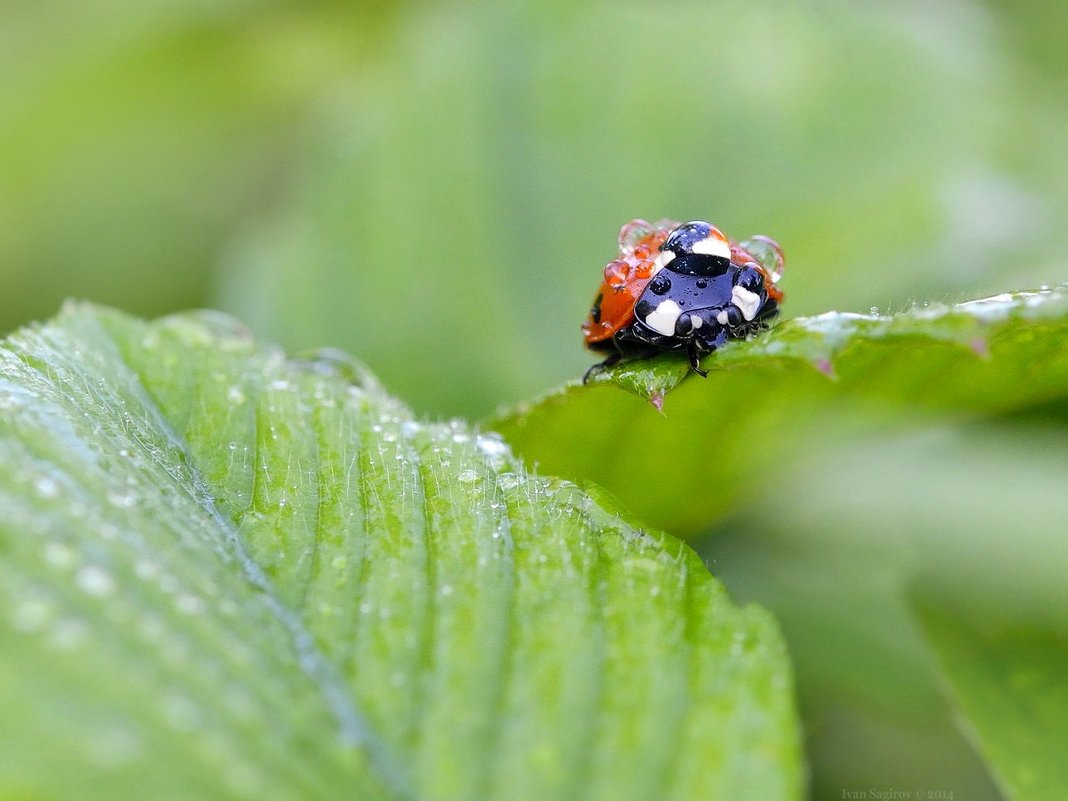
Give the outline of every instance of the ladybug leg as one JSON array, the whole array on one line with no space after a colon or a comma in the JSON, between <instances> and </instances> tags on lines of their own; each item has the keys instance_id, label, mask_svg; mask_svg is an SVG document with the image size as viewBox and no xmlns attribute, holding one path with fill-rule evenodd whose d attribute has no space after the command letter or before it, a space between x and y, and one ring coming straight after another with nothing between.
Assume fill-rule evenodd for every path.
<instances>
[{"instance_id":1,"label":"ladybug leg","mask_svg":"<svg viewBox=\"0 0 1068 801\"><path fill-rule=\"evenodd\" d=\"M778 304L774 299L769 297L762 306L757 316L755 321L761 323L764 328L768 327L765 321L775 316L778 312Z\"/></svg>"},{"instance_id":2,"label":"ladybug leg","mask_svg":"<svg viewBox=\"0 0 1068 801\"><path fill-rule=\"evenodd\" d=\"M708 372L700 367L700 357L714 351L728 340L730 333L726 326L710 324L702 327L697 336L690 340L687 351L689 358L691 370L703 377L707 377Z\"/></svg>"},{"instance_id":3,"label":"ladybug leg","mask_svg":"<svg viewBox=\"0 0 1068 801\"><path fill-rule=\"evenodd\" d=\"M708 376L708 371L701 368L700 360L703 355L713 351L727 339L727 329L721 319L723 310L719 307L712 307L693 311L689 318L689 330L690 338L686 347L691 370L704 378Z\"/></svg>"},{"instance_id":4,"label":"ladybug leg","mask_svg":"<svg viewBox=\"0 0 1068 801\"><path fill-rule=\"evenodd\" d=\"M707 378L708 372L700 367L701 350L696 340L691 340L688 349L688 353L690 369L699 375L703 378Z\"/></svg>"},{"instance_id":5,"label":"ladybug leg","mask_svg":"<svg viewBox=\"0 0 1068 801\"><path fill-rule=\"evenodd\" d=\"M623 358L623 354L618 351L609 355L602 361L593 365L585 371L582 381L584 385L588 383L590 379L598 375L619 362Z\"/></svg>"},{"instance_id":6,"label":"ladybug leg","mask_svg":"<svg viewBox=\"0 0 1068 801\"><path fill-rule=\"evenodd\" d=\"M730 303L723 311L726 322L726 330L732 334L738 331L744 331L747 324L741 310L736 306Z\"/></svg>"}]
</instances>

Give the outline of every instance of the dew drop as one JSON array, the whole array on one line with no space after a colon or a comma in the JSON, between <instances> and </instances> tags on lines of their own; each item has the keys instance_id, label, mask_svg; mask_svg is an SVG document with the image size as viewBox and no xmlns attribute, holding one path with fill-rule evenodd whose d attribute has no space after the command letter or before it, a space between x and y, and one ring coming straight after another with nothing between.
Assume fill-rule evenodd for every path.
<instances>
[{"instance_id":1,"label":"dew drop","mask_svg":"<svg viewBox=\"0 0 1068 801\"><path fill-rule=\"evenodd\" d=\"M177 731L184 732L192 731L199 725L201 714L199 708L190 700L184 696L172 695L163 700L163 714L167 724Z\"/></svg>"},{"instance_id":2,"label":"dew drop","mask_svg":"<svg viewBox=\"0 0 1068 801\"><path fill-rule=\"evenodd\" d=\"M478 481L479 475L474 469L467 469L460 472L457 476L457 480L462 483L472 483Z\"/></svg>"},{"instance_id":3,"label":"dew drop","mask_svg":"<svg viewBox=\"0 0 1068 801\"><path fill-rule=\"evenodd\" d=\"M51 542L46 545L44 555L46 560L52 565L58 568L64 569L69 568L74 565L77 560L75 553L69 547L64 544L56 542Z\"/></svg>"},{"instance_id":4,"label":"dew drop","mask_svg":"<svg viewBox=\"0 0 1068 801\"><path fill-rule=\"evenodd\" d=\"M476 438L476 445L489 462L494 469L498 469L503 465L505 458L508 454L508 447L502 440L495 436L489 436L481 435Z\"/></svg>"},{"instance_id":5,"label":"dew drop","mask_svg":"<svg viewBox=\"0 0 1068 801\"><path fill-rule=\"evenodd\" d=\"M224 775L224 780L231 791L239 795L249 797L259 795L262 790L262 777L257 768L246 762L229 762Z\"/></svg>"},{"instance_id":6,"label":"dew drop","mask_svg":"<svg viewBox=\"0 0 1068 801\"><path fill-rule=\"evenodd\" d=\"M49 477L41 477L35 483L35 490L40 497L49 499L59 496L59 485L55 480Z\"/></svg>"},{"instance_id":7,"label":"dew drop","mask_svg":"<svg viewBox=\"0 0 1068 801\"><path fill-rule=\"evenodd\" d=\"M159 569L155 563L147 560L139 560L135 566L135 573L138 578L147 581L155 579L159 574Z\"/></svg>"},{"instance_id":8,"label":"dew drop","mask_svg":"<svg viewBox=\"0 0 1068 801\"><path fill-rule=\"evenodd\" d=\"M198 310L185 314L187 318L198 323L203 334L199 337L197 341L210 342L228 350L239 349L246 346L252 339L252 334L248 327L234 317L215 310ZM188 336L193 335L193 331L187 328L184 333Z\"/></svg>"},{"instance_id":9,"label":"dew drop","mask_svg":"<svg viewBox=\"0 0 1068 801\"><path fill-rule=\"evenodd\" d=\"M85 622L77 618L68 617L58 620L52 628L50 639L51 644L59 650L72 651L83 645L89 639L89 629Z\"/></svg>"},{"instance_id":10,"label":"dew drop","mask_svg":"<svg viewBox=\"0 0 1068 801\"><path fill-rule=\"evenodd\" d=\"M777 283L782 277L785 266L785 262L781 246L775 240L763 235L757 235L741 242L740 247L754 257L767 273L773 283Z\"/></svg>"},{"instance_id":11,"label":"dew drop","mask_svg":"<svg viewBox=\"0 0 1068 801\"><path fill-rule=\"evenodd\" d=\"M139 619L137 627L138 632L145 640L152 641L156 641L162 635L164 627L160 618L154 615L149 614L144 616Z\"/></svg>"},{"instance_id":12,"label":"dew drop","mask_svg":"<svg viewBox=\"0 0 1068 801\"><path fill-rule=\"evenodd\" d=\"M131 763L142 755L142 742L133 730L121 725L113 724L95 729L86 746L87 757L93 762L105 768L117 768Z\"/></svg>"},{"instance_id":13,"label":"dew drop","mask_svg":"<svg viewBox=\"0 0 1068 801\"><path fill-rule=\"evenodd\" d=\"M53 608L49 602L39 599L27 599L20 602L15 608L13 616L13 625L16 631L30 633L39 631L47 626L53 615Z\"/></svg>"},{"instance_id":14,"label":"dew drop","mask_svg":"<svg viewBox=\"0 0 1068 801\"><path fill-rule=\"evenodd\" d=\"M497 477L497 487L504 491L507 491L516 488L520 482L518 476L514 473L503 473Z\"/></svg>"},{"instance_id":15,"label":"dew drop","mask_svg":"<svg viewBox=\"0 0 1068 801\"><path fill-rule=\"evenodd\" d=\"M177 609L184 614L191 615L196 615L203 611L204 607L204 602L197 596L189 594L184 594L179 596L175 603Z\"/></svg>"},{"instance_id":16,"label":"dew drop","mask_svg":"<svg viewBox=\"0 0 1068 801\"><path fill-rule=\"evenodd\" d=\"M76 575L76 584L81 590L94 597L106 597L112 594L115 588L114 579L108 571L97 565L85 565Z\"/></svg>"},{"instance_id":17,"label":"dew drop","mask_svg":"<svg viewBox=\"0 0 1068 801\"><path fill-rule=\"evenodd\" d=\"M175 576L168 574L161 576L159 582L159 586L162 592L167 594L171 594L177 591L179 584L178 580Z\"/></svg>"},{"instance_id":18,"label":"dew drop","mask_svg":"<svg viewBox=\"0 0 1068 801\"><path fill-rule=\"evenodd\" d=\"M140 499L136 492L131 491L119 492L114 491L107 494L107 500L114 506L118 508L131 508L137 504Z\"/></svg>"},{"instance_id":19,"label":"dew drop","mask_svg":"<svg viewBox=\"0 0 1068 801\"><path fill-rule=\"evenodd\" d=\"M652 235L655 231L654 226L649 222L643 219L634 219L622 226L618 235L618 243L622 251L628 252L632 252L642 240Z\"/></svg>"},{"instance_id":20,"label":"dew drop","mask_svg":"<svg viewBox=\"0 0 1068 801\"><path fill-rule=\"evenodd\" d=\"M250 694L243 687L235 686L231 686L227 688L224 697L224 703L227 711L240 720L250 720L254 715L256 706Z\"/></svg>"}]
</instances>

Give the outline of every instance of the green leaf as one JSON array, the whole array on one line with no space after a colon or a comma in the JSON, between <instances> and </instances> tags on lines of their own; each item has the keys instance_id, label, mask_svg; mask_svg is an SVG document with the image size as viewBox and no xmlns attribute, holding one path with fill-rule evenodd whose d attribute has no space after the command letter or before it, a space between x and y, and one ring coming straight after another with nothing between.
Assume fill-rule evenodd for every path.
<instances>
[{"instance_id":1,"label":"green leaf","mask_svg":"<svg viewBox=\"0 0 1068 801\"><path fill-rule=\"evenodd\" d=\"M684 358L669 356L626 364L599 376L586 387L574 381L535 402L498 415L493 424L526 460L545 472L596 483L622 499L642 519L678 534L695 533L754 496L773 492L783 459L802 458L810 448L888 426L911 426L935 420L963 419L1024 409L1068 395L1068 290L1058 289L1002 295L952 306L929 306L890 316L832 313L787 321L747 342L733 342L705 359L708 379L688 375Z\"/></svg>"},{"instance_id":2,"label":"green leaf","mask_svg":"<svg viewBox=\"0 0 1068 801\"><path fill-rule=\"evenodd\" d=\"M991 616L978 616L942 603L934 604L920 598L914 604L928 640L933 645L949 686L949 693L963 714L965 726L989 765L1008 799L1015 801L1043 801L1050 798L1064 798L1068 792L1068 765L1063 757L1068 751L1068 684L1065 680L1065 667L1068 663L1068 633L1062 625L1059 630Z\"/></svg>"},{"instance_id":3,"label":"green leaf","mask_svg":"<svg viewBox=\"0 0 1068 801\"><path fill-rule=\"evenodd\" d=\"M808 457L781 471L775 495L754 499L695 545L736 597L756 601L777 615L790 648L808 739L814 798L841 796L842 788L919 787L970 799L1004 799L987 776L1031 775L1047 792L1023 797L1068 798L1068 788L1049 767L1063 755L1068 676L1065 672L1065 623L1068 619L1068 541L1063 534L1068 512L1068 431L1063 426L1013 420L902 432L881 432Z\"/></svg>"},{"instance_id":4,"label":"green leaf","mask_svg":"<svg viewBox=\"0 0 1068 801\"><path fill-rule=\"evenodd\" d=\"M802 780L790 668L774 621L758 607L735 608L692 551L667 536L635 529L569 483L528 474L495 435L477 433L458 423L418 423L355 362L331 352L296 361L256 344L235 322L210 314L178 316L147 324L110 312L72 305L54 322L13 335L0 355L0 798L512 799L797 798Z\"/></svg>"}]
</instances>

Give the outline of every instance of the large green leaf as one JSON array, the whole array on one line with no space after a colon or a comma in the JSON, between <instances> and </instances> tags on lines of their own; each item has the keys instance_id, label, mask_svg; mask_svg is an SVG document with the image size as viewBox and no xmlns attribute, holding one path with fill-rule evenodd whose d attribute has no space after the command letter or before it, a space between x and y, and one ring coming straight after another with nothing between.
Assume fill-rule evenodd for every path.
<instances>
[{"instance_id":1,"label":"large green leaf","mask_svg":"<svg viewBox=\"0 0 1068 801\"><path fill-rule=\"evenodd\" d=\"M966 719L992 774L1006 787L1042 788L1052 798L1059 779L1047 750L1029 748L1029 720L1040 739L1059 710L1064 687L1049 670L1063 655L1045 618L1064 613L1063 495L1066 442L1048 422L1063 423L1068 386L1068 295L1063 288L1005 295L955 306L927 306L892 316L831 314L788 321L746 343L733 343L705 360L710 378L687 377L684 360L669 357L623 365L584 387L572 384L499 421L506 438L541 469L605 486L648 521L680 533L707 533L700 550L735 593L772 608L781 620L797 667L816 792L820 797L856 788L920 786L984 799L998 796L975 754L954 730L955 719ZM979 629L926 626L940 659L936 662L906 600L906 591L920 572ZM968 588L979 588L989 607L1015 610L1013 626L988 626L988 609L968 601ZM1034 675L1030 691L1019 692L1010 680L1019 673ZM1008 417L1018 417L1019 429L1003 430ZM1013 641L1030 646L1011 658ZM942 642L936 634L944 628L957 636ZM983 669L965 667L979 653Z\"/></svg>"},{"instance_id":2,"label":"large green leaf","mask_svg":"<svg viewBox=\"0 0 1068 801\"><path fill-rule=\"evenodd\" d=\"M1050 798L1063 798L1068 791L1068 681L1064 675L1068 659L1068 635L1062 618L1060 627L1052 628L997 616L976 616L973 609L934 604L923 598L915 603L926 634L935 649L951 695L962 711L962 721L991 767L1007 797L1015 801L1043 801Z\"/></svg>"},{"instance_id":3,"label":"large green leaf","mask_svg":"<svg viewBox=\"0 0 1068 801\"><path fill-rule=\"evenodd\" d=\"M878 431L834 448L814 452L779 472L775 493L752 499L695 545L736 597L759 602L779 618L794 662L812 769L814 798L841 796L842 788L924 788L970 799L1003 799L987 774L1011 788L1013 777L1029 778L1031 791L1018 797L1068 798L1068 786L1060 772L1068 677L1063 669L1068 608L1068 538L1064 536L1068 510L1068 432L1061 425L1013 420L928 427L918 431Z\"/></svg>"},{"instance_id":4,"label":"large green leaf","mask_svg":"<svg viewBox=\"0 0 1068 801\"><path fill-rule=\"evenodd\" d=\"M892 316L833 313L789 320L750 341L731 343L705 359L708 379L688 375L684 358L666 357L630 363L603 374L586 387L575 381L535 402L499 416L494 425L523 457L547 473L598 483L619 497L644 520L678 534L698 532L729 511L776 490L775 476L787 461L805 458L812 448L864 431L948 419L955 420L1030 408L1068 395L1068 291L1060 288L1003 295L952 306L920 307Z\"/></svg>"},{"instance_id":5,"label":"large green leaf","mask_svg":"<svg viewBox=\"0 0 1068 801\"><path fill-rule=\"evenodd\" d=\"M75 305L54 322L13 335L0 355L0 798L231 798L784 799L800 795L799 747L789 668L775 624L760 608L735 608L693 552L668 537L635 529L568 483L527 473L495 435L476 433L457 423L419 424L357 365L334 353L293 361L260 346L228 318L191 314L148 323Z\"/></svg>"}]
</instances>

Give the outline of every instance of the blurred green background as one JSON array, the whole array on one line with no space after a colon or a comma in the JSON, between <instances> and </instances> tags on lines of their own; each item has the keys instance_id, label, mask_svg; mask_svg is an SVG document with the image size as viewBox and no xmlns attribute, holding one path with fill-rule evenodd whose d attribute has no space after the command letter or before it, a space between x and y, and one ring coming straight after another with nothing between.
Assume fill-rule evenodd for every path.
<instances>
[{"instance_id":1,"label":"blurred green background","mask_svg":"<svg viewBox=\"0 0 1068 801\"><path fill-rule=\"evenodd\" d=\"M737 238L760 231L780 238L788 254L786 314L900 309L915 301L950 300L1064 279L1068 200L1067 15L1048 3L963 2L929 3L314 3L238 1L5 0L0 15L0 329L50 316L66 296L89 298L149 316L205 304L234 312L262 336L294 349L333 344L361 355L394 391L427 415L480 415L578 375L589 362L577 332L621 223L635 216L711 219Z\"/></svg>"},{"instance_id":2,"label":"blurred green background","mask_svg":"<svg viewBox=\"0 0 1068 801\"><path fill-rule=\"evenodd\" d=\"M0 329L51 316L65 297L87 298L149 316L200 305L226 309L289 350L335 345L363 358L393 391L426 417L481 416L579 375L590 363L578 331L622 223L636 216L711 219L734 237L767 232L785 245L787 316L842 310L891 312L928 301L949 301L1068 280L1068 15L1054 3L963 0L935 3L762 2L316 3L237 1L5 0L0 15ZM1064 423L1063 408L1020 425L989 426L977 436L863 443L814 471L784 464L781 500L715 529L701 548L735 595L769 605L782 619L798 668L816 798L839 798L843 789L930 787L966 799L999 797L985 769L962 733L909 607L918 562L942 577L969 542L995 543L999 532L1040 508L1035 554L1063 554L1060 509L1045 502L1068 478L1067 449L1042 426ZM987 547L979 568L952 572L942 589L990 580L1005 551ZM1043 483L999 479L1029 465L1033 449L1044 453Z\"/></svg>"}]
</instances>

